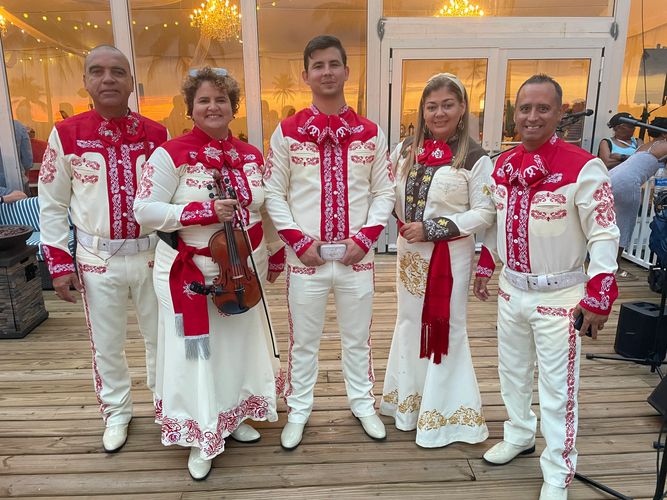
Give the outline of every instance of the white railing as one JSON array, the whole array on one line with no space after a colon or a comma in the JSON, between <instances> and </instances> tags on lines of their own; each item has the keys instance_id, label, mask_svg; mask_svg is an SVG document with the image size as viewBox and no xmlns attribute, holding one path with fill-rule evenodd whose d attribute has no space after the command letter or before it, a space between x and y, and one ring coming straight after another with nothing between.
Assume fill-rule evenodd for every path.
<instances>
[{"instance_id":1,"label":"white railing","mask_svg":"<svg viewBox=\"0 0 667 500\"><path fill-rule=\"evenodd\" d=\"M623 257L628 260L644 268L648 268L655 263L655 256L651 255L648 243L651 230L650 231L649 225L653 218L653 205L651 201L652 195L652 178L642 186L642 202L640 210L637 216L637 221L634 229L629 247L624 249Z\"/></svg>"}]
</instances>

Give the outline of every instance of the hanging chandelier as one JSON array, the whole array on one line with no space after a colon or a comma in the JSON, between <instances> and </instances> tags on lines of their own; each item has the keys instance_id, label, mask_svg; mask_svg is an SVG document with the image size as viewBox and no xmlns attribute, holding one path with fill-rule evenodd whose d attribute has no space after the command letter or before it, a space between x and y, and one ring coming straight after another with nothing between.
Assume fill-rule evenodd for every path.
<instances>
[{"instance_id":1,"label":"hanging chandelier","mask_svg":"<svg viewBox=\"0 0 667 500\"><path fill-rule=\"evenodd\" d=\"M468 0L449 0L449 5L445 4L441 9L434 14L434 17L479 17L484 16L484 12L478 5L470 3Z\"/></svg>"},{"instance_id":2,"label":"hanging chandelier","mask_svg":"<svg viewBox=\"0 0 667 500\"><path fill-rule=\"evenodd\" d=\"M193 13L190 16L192 26L199 28L202 34L207 37L223 42L232 39L239 39L240 35L241 20L241 16L237 6L233 4L228 0L207 0L201 4L201 8L194 9Z\"/></svg>"},{"instance_id":3,"label":"hanging chandelier","mask_svg":"<svg viewBox=\"0 0 667 500\"><path fill-rule=\"evenodd\" d=\"M7 32L7 22L6 18L2 15L0 13L0 35L4 36Z\"/></svg>"}]
</instances>

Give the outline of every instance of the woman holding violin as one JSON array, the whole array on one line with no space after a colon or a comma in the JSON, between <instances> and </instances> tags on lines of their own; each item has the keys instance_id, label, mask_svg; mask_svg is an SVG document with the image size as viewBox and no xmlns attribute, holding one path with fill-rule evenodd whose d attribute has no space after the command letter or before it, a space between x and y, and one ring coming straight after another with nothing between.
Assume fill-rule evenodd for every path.
<instances>
[{"instance_id":1,"label":"woman holding violin","mask_svg":"<svg viewBox=\"0 0 667 500\"><path fill-rule=\"evenodd\" d=\"M165 143L156 150L144 166L141 183L134 206L137 222L165 233L156 249L154 283L160 306L156 392L156 420L161 426L161 440L164 445L176 444L191 448L187 467L193 479L204 480L210 471L212 459L223 451L227 436L242 442L256 442L261 435L244 420L277 420L276 398L283 385L278 356L262 291L262 280L274 281L282 269L284 259L282 245L269 220L260 212L264 199L262 180L263 158L258 150L232 136L228 126L239 106L240 89L236 81L223 70L206 67L189 73L182 90L194 127L191 132Z\"/></svg>"}]
</instances>

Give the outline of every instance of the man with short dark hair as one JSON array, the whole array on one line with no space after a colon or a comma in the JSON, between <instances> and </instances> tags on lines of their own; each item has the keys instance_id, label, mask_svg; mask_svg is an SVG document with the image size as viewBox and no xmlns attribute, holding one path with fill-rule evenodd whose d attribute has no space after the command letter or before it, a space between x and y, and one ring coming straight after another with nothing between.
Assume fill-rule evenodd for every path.
<instances>
[{"instance_id":1,"label":"man with short dark hair","mask_svg":"<svg viewBox=\"0 0 667 500\"><path fill-rule=\"evenodd\" d=\"M286 398L289 409L288 422L281 435L281 445L292 450L301 442L304 427L312 410L320 339L323 329L327 299L330 289L334 292L343 353L342 360L348 398L353 413L360 421L365 432L374 439L385 439L384 423L376 415L372 390L374 380L369 332L372 313L374 264L372 247L386 224L394 203L394 184L387 153L387 141L377 125L358 115L345 104L344 86L349 74L345 51L337 37L319 36L309 42L304 51L303 80L311 89L314 104L282 121L273 134L264 174L267 210L287 247L287 288L290 334Z\"/></svg>"},{"instance_id":2,"label":"man with short dark hair","mask_svg":"<svg viewBox=\"0 0 667 500\"><path fill-rule=\"evenodd\" d=\"M133 206L143 165L154 149L168 138L164 126L128 110L128 101L134 85L128 60L117 48L104 45L92 49L86 58L83 82L94 104L94 109L68 118L56 124L50 136L40 171L39 184L41 240L56 294L64 301L77 302L69 287L82 293L93 357L94 386L106 426L103 438L104 449L108 452L118 451L126 442L128 425L132 415L131 382L124 350L127 326L127 296L131 293L146 346L147 385L153 391L157 334L157 303L152 282L152 270L157 236L149 233L135 221ZM76 229L78 277L67 245L69 232L68 209Z\"/></svg>"},{"instance_id":3,"label":"man with short dark hair","mask_svg":"<svg viewBox=\"0 0 667 500\"><path fill-rule=\"evenodd\" d=\"M578 417L577 395L579 383L580 336L590 328L594 340L605 323L618 294L615 276L619 233L616 223L609 177L603 162L582 149L558 138L554 133L561 118L562 92L558 83L547 75L537 75L524 82L517 95L514 118L523 143L498 157L490 189L497 207L497 241L491 241L504 265L499 279L498 324L499 375L502 395L509 417L504 426L504 439L484 454L485 461L498 465L506 464L519 455L534 452L537 419L531 408L535 361L538 367L541 428L546 444L540 460L544 479L540 500L567 499L567 487L575 474L577 453L575 446ZM488 298L487 284L495 266L490 253L483 249L473 291L482 301ZM573 320L582 315L583 323L578 336ZM588 250L591 262L584 273L584 262Z\"/></svg>"}]
</instances>

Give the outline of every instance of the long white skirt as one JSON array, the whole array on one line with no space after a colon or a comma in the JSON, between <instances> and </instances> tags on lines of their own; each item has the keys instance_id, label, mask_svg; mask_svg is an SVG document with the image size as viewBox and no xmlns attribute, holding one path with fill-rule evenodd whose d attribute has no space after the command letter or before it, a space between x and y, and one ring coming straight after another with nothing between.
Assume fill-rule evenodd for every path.
<instances>
[{"instance_id":1,"label":"long white skirt","mask_svg":"<svg viewBox=\"0 0 667 500\"><path fill-rule=\"evenodd\" d=\"M410 244L399 235L397 269L398 317L392 342L384 384L380 413L394 418L396 427L405 431L417 429L416 442L421 447L441 447L457 441L476 443L483 441L489 436L481 408L481 399L472 361L466 330L468 292L474 248L473 236L449 242L453 279L453 286L450 309L450 330L448 354L443 357L440 364L434 364L431 359L420 358L421 318L429 264L434 245L429 242Z\"/></svg>"},{"instance_id":2,"label":"long white skirt","mask_svg":"<svg viewBox=\"0 0 667 500\"><path fill-rule=\"evenodd\" d=\"M177 252L161 241L157 246L154 273L154 283L160 307L156 384L156 422L161 425L161 441L166 446L176 444L181 446L201 448L200 458L211 459L224 451L225 438L246 419L276 421L278 417L276 407L277 394L281 393L284 385L279 359L275 356L261 302L243 315L222 316L211 300L207 300L210 329L210 359L186 359L184 338L176 333L173 307L169 286L169 271ZM197 266L203 271L206 284L210 284L218 268L209 257L195 255L194 259ZM265 243L254 251L260 275L265 277L267 267Z\"/></svg>"}]
</instances>

